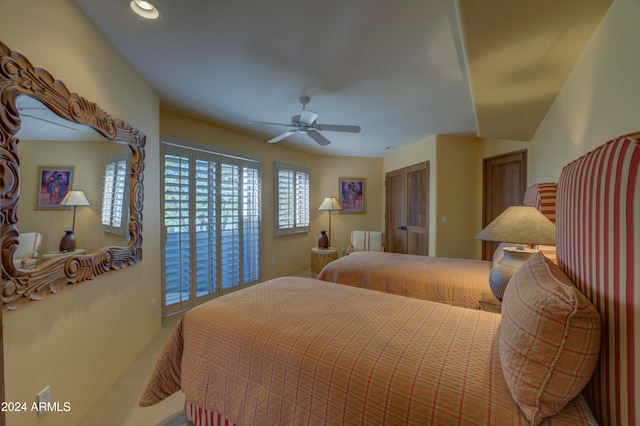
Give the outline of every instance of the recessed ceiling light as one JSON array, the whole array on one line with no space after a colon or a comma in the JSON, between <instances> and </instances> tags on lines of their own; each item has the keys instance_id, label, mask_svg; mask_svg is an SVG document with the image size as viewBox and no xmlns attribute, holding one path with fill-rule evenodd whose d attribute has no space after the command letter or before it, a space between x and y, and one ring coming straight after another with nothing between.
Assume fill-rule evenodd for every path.
<instances>
[{"instance_id":1,"label":"recessed ceiling light","mask_svg":"<svg viewBox=\"0 0 640 426\"><path fill-rule=\"evenodd\" d=\"M160 12L158 8L151 2L146 0L130 0L130 6L133 11L138 15L146 19L153 20L160 18Z\"/></svg>"}]
</instances>

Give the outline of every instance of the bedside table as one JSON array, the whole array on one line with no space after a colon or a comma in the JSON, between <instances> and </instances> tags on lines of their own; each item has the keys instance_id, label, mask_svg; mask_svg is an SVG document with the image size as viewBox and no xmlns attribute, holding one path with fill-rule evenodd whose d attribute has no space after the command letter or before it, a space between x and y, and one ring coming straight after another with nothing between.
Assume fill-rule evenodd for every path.
<instances>
[{"instance_id":1,"label":"bedside table","mask_svg":"<svg viewBox=\"0 0 640 426\"><path fill-rule=\"evenodd\" d=\"M480 310L485 311L501 314L501 302L491 293L482 293L480 303Z\"/></svg>"},{"instance_id":2,"label":"bedside table","mask_svg":"<svg viewBox=\"0 0 640 426\"><path fill-rule=\"evenodd\" d=\"M45 253L41 256L41 262L43 263L49 260L55 259L55 258L71 256L76 255L82 255L86 254L86 250L84 249L76 249L75 251L67 252L63 252L57 251Z\"/></svg>"},{"instance_id":3,"label":"bedside table","mask_svg":"<svg viewBox=\"0 0 640 426\"><path fill-rule=\"evenodd\" d=\"M325 265L338 258L338 249L336 248L330 247L326 249L322 249L315 247L311 249L311 274L316 277Z\"/></svg>"}]
</instances>

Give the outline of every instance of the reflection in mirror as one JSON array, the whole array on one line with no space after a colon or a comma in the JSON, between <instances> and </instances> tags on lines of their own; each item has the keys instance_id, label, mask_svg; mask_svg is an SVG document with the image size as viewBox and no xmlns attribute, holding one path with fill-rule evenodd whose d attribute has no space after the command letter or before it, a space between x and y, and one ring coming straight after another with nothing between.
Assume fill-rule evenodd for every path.
<instances>
[{"instance_id":1,"label":"reflection in mirror","mask_svg":"<svg viewBox=\"0 0 640 426\"><path fill-rule=\"evenodd\" d=\"M59 118L47 117L51 112L40 103L26 96L20 96L17 101L19 111L29 111L31 118L23 120L21 128L17 135L20 140L18 147L21 174L20 199L18 206L18 229L20 233L38 232L43 235L42 248L38 260L39 264L52 258L59 250L60 239L73 227L73 207L60 208L56 206L39 207L37 202L46 200L52 184L42 185L50 179L39 170L50 171L52 175L58 175L67 168L73 167L72 182L67 182L62 178L62 193L58 193L57 198L52 204L60 204L61 199L71 190L83 191L91 206L77 206L74 232L77 249L89 253L106 246L126 246L128 235L102 231L101 222L105 165L109 158L126 158L125 172L130 158L130 150L127 146L113 143L92 130L88 132L78 125ZM118 186L120 193L114 196L124 199L125 185ZM127 226L129 221L123 221ZM70 130L76 128L81 130Z\"/></svg>"},{"instance_id":2,"label":"reflection in mirror","mask_svg":"<svg viewBox=\"0 0 640 426\"><path fill-rule=\"evenodd\" d=\"M85 281L110 270L122 268L141 261L141 247L144 153L145 135L121 120L115 120L95 104L68 90L62 82L53 79L47 71L32 66L29 61L0 42L0 183L2 226L2 291L3 309L16 309L28 301L41 299L60 290L69 284ZM118 203L122 204L124 235L100 228L105 216L102 207L106 198L113 215ZM82 190L91 205L74 207L61 206L60 199L71 190ZM77 245L76 251L59 253L60 240L73 227ZM105 172L109 158L125 158L119 164L126 174L113 175ZM103 188L110 184L105 180L114 177L120 181L119 186L110 185L111 193L107 196Z\"/></svg>"}]
</instances>

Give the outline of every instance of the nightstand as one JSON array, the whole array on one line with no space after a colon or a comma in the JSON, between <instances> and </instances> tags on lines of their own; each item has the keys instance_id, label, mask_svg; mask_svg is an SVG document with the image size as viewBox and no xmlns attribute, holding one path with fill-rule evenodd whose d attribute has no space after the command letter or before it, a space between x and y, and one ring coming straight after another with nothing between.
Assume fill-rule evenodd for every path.
<instances>
[{"instance_id":1,"label":"nightstand","mask_svg":"<svg viewBox=\"0 0 640 426\"><path fill-rule=\"evenodd\" d=\"M322 269L329 263L334 260L338 259L338 249L336 248L330 247L326 249L322 249L315 247L311 249L311 274L316 277Z\"/></svg>"},{"instance_id":2,"label":"nightstand","mask_svg":"<svg viewBox=\"0 0 640 426\"><path fill-rule=\"evenodd\" d=\"M480 310L490 312L497 313L501 313L501 302L491 293L482 293L480 302Z\"/></svg>"},{"instance_id":3,"label":"nightstand","mask_svg":"<svg viewBox=\"0 0 640 426\"><path fill-rule=\"evenodd\" d=\"M76 250L69 252L64 252L56 251L45 253L41 256L41 262L43 263L50 260L61 257L64 257L76 255L83 255L87 252L86 251L85 249L76 249Z\"/></svg>"}]
</instances>

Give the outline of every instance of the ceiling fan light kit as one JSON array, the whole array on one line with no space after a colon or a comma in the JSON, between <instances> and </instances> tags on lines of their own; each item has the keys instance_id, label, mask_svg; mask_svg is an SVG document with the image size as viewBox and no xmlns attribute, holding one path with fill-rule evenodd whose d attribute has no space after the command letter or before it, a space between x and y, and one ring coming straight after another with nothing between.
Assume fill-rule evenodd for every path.
<instances>
[{"instance_id":1,"label":"ceiling fan light kit","mask_svg":"<svg viewBox=\"0 0 640 426\"><path fill-rule=\"evenodd\" d=\"M259 124L274 125L294 128L294 130L289 130L269 140L268 143L276 143L296 133L306 133L312 139L321 146L325 146L331 143L327 138L322 135L319 131L333 131L354 133L358 133L362 130L359 126L355 125L318 124L316 121L319 115L315 112L306 110L306 105L310 102L310 98L306 96L301 96L298 101L302 104L302 110L300 114L292 117L290 123L285 123L260 122L252 121L248 123Z\"/></svg>"}]
</instances>

